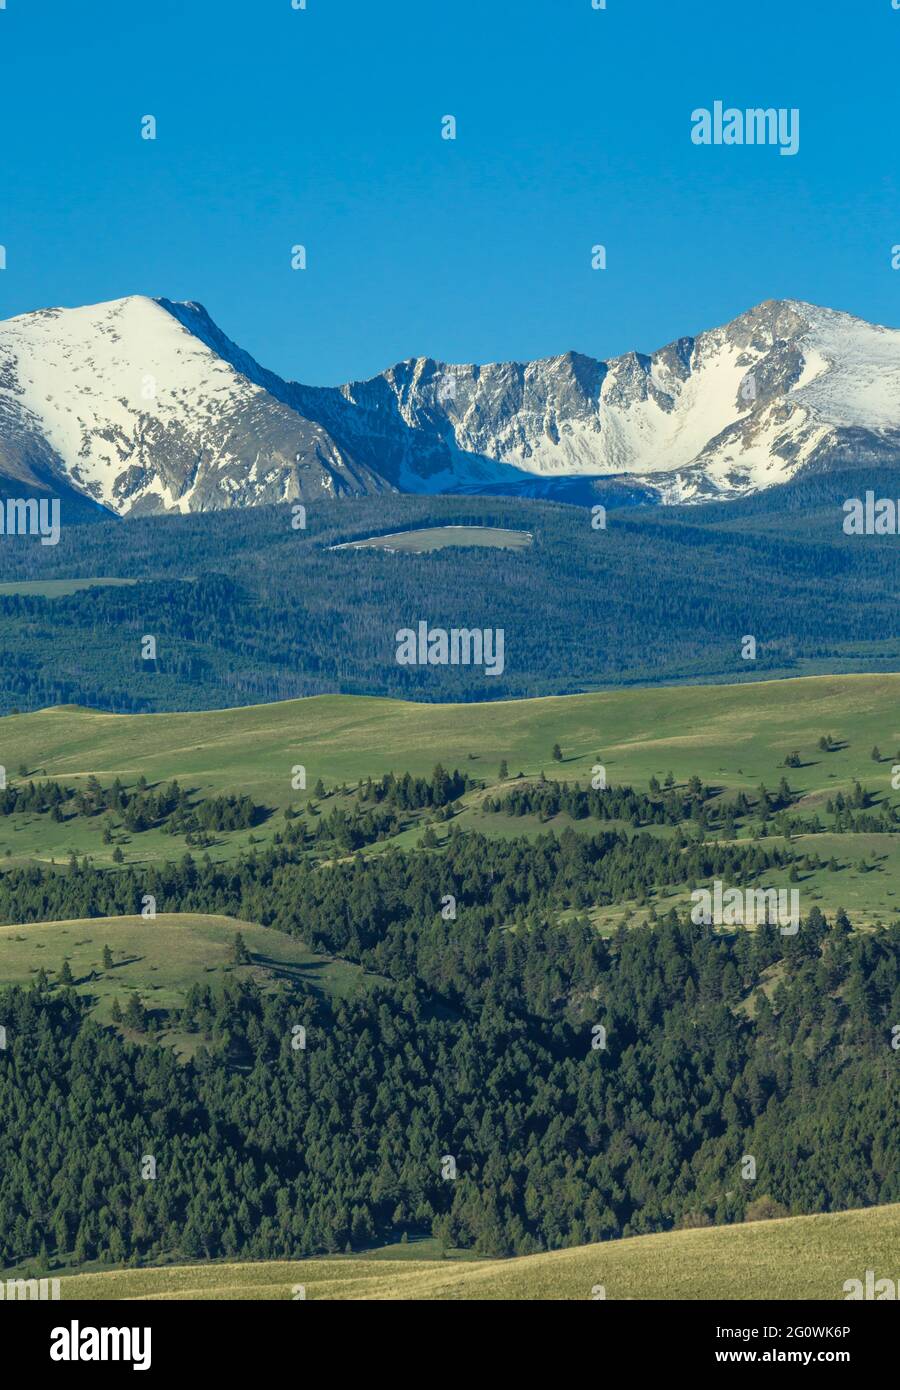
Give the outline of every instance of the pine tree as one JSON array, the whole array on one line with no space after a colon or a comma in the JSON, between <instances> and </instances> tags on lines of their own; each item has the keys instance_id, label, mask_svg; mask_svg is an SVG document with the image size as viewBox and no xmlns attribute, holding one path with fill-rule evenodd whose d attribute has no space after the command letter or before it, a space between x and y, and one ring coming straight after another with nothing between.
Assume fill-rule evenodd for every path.
<instances>
[{"instance_id":1,"label":"pine tree","mask_svg":"<svg viewBox=\"0 0 900 1390\"><path fill-rule=\"evenodd\" d=\"M127 1027L139 1032L146 1031L146 1013L138 993L132 993L129 997L124 1016L124 1022Z\"/></svg>"}]
</instances>

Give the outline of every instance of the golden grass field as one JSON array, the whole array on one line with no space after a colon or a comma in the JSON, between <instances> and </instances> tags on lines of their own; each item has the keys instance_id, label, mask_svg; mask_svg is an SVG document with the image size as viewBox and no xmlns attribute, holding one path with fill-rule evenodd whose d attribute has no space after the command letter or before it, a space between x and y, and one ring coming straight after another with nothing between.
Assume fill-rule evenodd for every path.
<instances>
[{"instance_id":1,"label":"golden grass field","mask_svg":"<svg viewBox=\"0 0 900 1390\"><path fill-rule=\"evenodd\" d=\"M854 1211L649 1235L508 1260L465 1261L344 1256L293 1262L214 1264L80 1274L61 1278L61 1298L97 1300L293 1300L304 1290L306 1299L462 1301L596 1300L602 1286L607 1300L845 1300L844 1283L873 1269L877 1278L900 1279L900 1208L900 1204Z\"/></svg>"}]
</instances>

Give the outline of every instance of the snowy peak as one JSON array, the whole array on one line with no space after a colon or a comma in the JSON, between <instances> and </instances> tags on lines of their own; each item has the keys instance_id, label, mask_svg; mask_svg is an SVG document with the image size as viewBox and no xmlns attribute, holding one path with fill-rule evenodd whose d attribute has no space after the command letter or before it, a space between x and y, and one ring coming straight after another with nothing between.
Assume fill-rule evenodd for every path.
<instances>
[{"instance_id":1,"label":"snowy peak","mask_svg":"<svg viewBox=\"0 0 900 1390\"><path fill-rule=\"evenodd\" d=\"M430 358L408 358L369 380L331 388L308 387L273 374L224 334L201 304L133 296L98 305L40 310L0 323L0 477L67 488L120 512L185 511L395 489L418 492L532 489L552 496L553 479L623 475L667 501L737 496L790 478L801 469L895 461L900 450L900 333L845 313L793 300L766 300L723 326L680 338L651 353L633 351L604 361L573 351L535 361L452 365Z\"/></svg>"},{"instance_id":2,"label":"snowy peak","mask_svg":"<svg viewBox=\"0 0 900 1390\"><path fill-rule=\"evenodd\" d=\"M43 310L0 323L0 469L13 450L53 459L57 473L70 485L115 511L192 510L333 494L345 490L370 491L374 479L351 477L335 445L317 425L303 419L260 384L266 373L218 330L202 306L134 296L84 308Z\"/></svg>"}]
</instances>

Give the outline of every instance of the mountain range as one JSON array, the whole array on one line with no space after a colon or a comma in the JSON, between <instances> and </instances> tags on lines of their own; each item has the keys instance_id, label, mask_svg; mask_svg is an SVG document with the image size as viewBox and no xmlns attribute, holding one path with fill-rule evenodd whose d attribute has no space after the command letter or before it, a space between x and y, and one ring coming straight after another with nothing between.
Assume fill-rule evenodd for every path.
<instances>
[{"instance_id":1,"label":"mountain range","mask_svg":"<svg viewBox=\"0 0 900 1390\"><path fill-rule=\"evenodd\" d=\"M793 300L768 300L723 326L675 341L649 355L634 351L605 361L574 352L531 362L452 365L425 358L409 358L370 380L333 387L304 386L270 372L224 334L200 304L134 296L87 307L42 309L0 322L0 494L49 491L123 515L205 510L378 493L496 493L580 500L611 479L635 500L671 503L736 498L786 481L803 471L900 460L900 331L867 323L853 315Z\"/></svg>"}]
</instances>

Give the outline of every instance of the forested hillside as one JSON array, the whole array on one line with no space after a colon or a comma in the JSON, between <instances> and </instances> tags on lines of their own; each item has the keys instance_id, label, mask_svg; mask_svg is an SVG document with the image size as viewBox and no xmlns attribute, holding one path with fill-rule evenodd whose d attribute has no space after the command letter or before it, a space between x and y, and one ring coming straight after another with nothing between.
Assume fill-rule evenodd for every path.
<instances>
[{"instance_id":1,"label":"forested hillside","mask_svg":"<svg viewBox=\"0 0 900 1390\"><path fill-rule=\"evenodd\" d=\"M195 709L238 705L324 692L390 694L426 701L492 700L636 683L730 681L821 671L895 670L900 651L897 604L900 558L895 536L844 536L842 501L871 487L871 474L848 473L809 478L738 503L692 508L626 508L608 513L606 529L594 529L589 508L500 499L383 497L310 506L306 527L295 529L291 506L81 525L64 525L58 547L12 537L0 549L0 585L68 578L130 578L139 582L50 595L0 592L0 637L6 654L0 675L0 710L29 709L67 702L120 711ZM492 677L476 666L400 666L396 660L396 632L422 620L434 626L504 630L505 669ZM346 541L408 528L450 523L499 526L533 533L534 544L520 551L474 548L413 555L329 548ZM900 472L879 473L885 496L900 497ZM141 646L146 635L156 639L156 656L146 660ZM756 658L741 655L746 635L756 638Z\"/></svg>"},{"instance_id":2,"label":"forested hillside","mask_svg":"<svg viewBox=\"0 0 900 1390\"><path fill-rule=\"evenodd\" d=\"M402 906L379 907L363 873L318 904L319 930L343 937L348 955L383 954L398 983L335 1005L297 987L266 996L250 985L194 990L179 1022L204 1040L195 1061L180 1066L169 1049L124 1038L96 1026L70 989L9 990L0 999L9 1038L0 1077L0 1225L3 1258L146 1259L161 1255L272 1258L356 1248L401 1233L433 1232L443 1243L502 1256L667 1228L891 1202L900 1199L897 1090L890 1027L900 1008L897 929L865 937L813 920L789 943L768 930L723 937L671 920L603 942L582 927L509 933L489 927L494 915L470 912L454 924L442 922L423 879L399 882ZM379 939L398 910L410 943L406 950L359 946L343 925L349 901ZM606 1028L606 1048L592 1047L598 1021ZM745 1179L747 1155L755 1159L755 1179ZM297 1024L305 1028L305 1047L295 1047Z\"/></svg>"},{"instance_id":3,"label":"forested hillside","mask_svg":"<svg viewBox=\"0 0 900 1390\"><path fill-rule=\"evenodd\" d=\"M99 967L105 989L121 980L109 1030L92 1017L95 987L42 947L41 931L11 933L0 954L24 940L33 960L31 988L10 988L0 1001L7 1039L0 1076L0 1228L4 1261L293 1256L358 1248L408 1232L488 1255L520 1254L678 1226L870 1205L900 1199L898 1096L893 1028L900 1011L900 925L853 932L845 913L808 908L795 936L770 926L724 931L698 925L663 897L669 884L795 882L811 863L784 839L734 838L728 808L714 807L698 778L684 788L615 791L597 831L492 838L452 824L467 778L436 769L432 779L384 777L361 788L359 806L284 820L274 843L221 864L187 854L167 864L98 869L86 860L8 869L0 878L0 918L15 923L115 917L146 911L227 914L370 971L370 987L332 996L273 966L277 946L257 957L268 977L198 979L168 1008L127 980L110 952ZM538 783L491 798L489 814L515 821L535 805L597 816L596 793ZM627 899L648 903L646 923L602 937L588 919L590 909ZM395 813L422 807L433 817L416 849L364 847L396 831ZM776 823L786 790L742 811ZM169 788L154 810L182 817L184 801ZM171 1032L196 1043L180 1064L167 1040ZM85 812L110 800L100 785L82 797ZM252 967L254 956L236 935L234 965ZM124 811L149 804L118 792Z\"/></svg>"}]
</instances>

